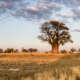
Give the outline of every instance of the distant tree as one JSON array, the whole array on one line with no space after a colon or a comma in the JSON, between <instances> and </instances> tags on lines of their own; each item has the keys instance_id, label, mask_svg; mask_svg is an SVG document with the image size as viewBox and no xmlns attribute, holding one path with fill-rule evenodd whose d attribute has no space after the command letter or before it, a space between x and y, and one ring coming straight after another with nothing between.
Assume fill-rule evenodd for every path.
<instances>
[{"instance_id":1,"label":"distant tree","mask_svg":"<svg viewBox=\"0 0 80 80\"><path fill-rule=\"evenodd\" d=\"M78 52L80 52L80 48L79 47Z\"/></svg>"},{"instance_id":2,"label":"distant tree","mask_svg":"<svg viewBox=\"0 0 80 80\"><path fill-rule=\"evenodd\" d=\"M33 48L29 48L28 51L29 52L37 52L38 50Z\"/></svg>"},{"instance_id":3,"label":"distant tree","mask_svg":"<svg viewBox=\"0 0 80 80\"><path fill-rule=\"evenodd\" d=\"M54 53L58 53L59 46L62 45L63 45L68 42L73 42L71 39L71 35L69 33L69 29L64 23L57 21L52 21L48 22L43 23L42 27L41 25L41 32L42 34L37 37L43 41L46 41L50 44L52 48L52 52Z\"/></svg>"},{"instance_id":4,"label":"distant tree","mask_svg":"<svg viewBox=\"0 0 80 80\"><path fill-rule=\"evenodd\" d=\"M0 48L0 53L3 53L3 49Z\"/></svg>"},{"instance_id":5,"label":"distant tree","mask_svg":"<svg viewBox=\"0 0 80 80\"><path fill-rule=\"evenodd\" d=\"M17 53L20 51L17 49L15 49L14 52Z\"/></svg>"},{"instance_id":6,"label":"distant tree","mask_svg":"<svg viewBox=\"0 0 80 80\"><path fill-rule=\"evenodd\" d=\"M3 52L8 53L13 53L14 51L14 49L12 48L8 48Z\"/></svg>"},{"instance_id":7,"label":"distant tree","mask_svg":"<svg viewBox=\"0 0 80 80\"><path fill-rule=\"evenodd\" d=\"M75 48L71 48L70 52L72 53L76 52L76 49Z\"/></svg>"},{"instance_id":8,"label":"distant tree","mask_svg":"<svg viewBox=\"0 0 80 80\"><path fill-rule=\"evenodd\" d=\"M64 50L59 51L62 53L66 53L68 52L64 49Z\"/></svg>"},{"instance_id":9,"label":"distant tree","mask_svg":"<svg viewBox=\"0 0 80 80\"><path fill-rule=\"evenodd\" d=\"M22 47L22 52L28 52L28 50L23 48Z\"/></svg>"}]
</instances>

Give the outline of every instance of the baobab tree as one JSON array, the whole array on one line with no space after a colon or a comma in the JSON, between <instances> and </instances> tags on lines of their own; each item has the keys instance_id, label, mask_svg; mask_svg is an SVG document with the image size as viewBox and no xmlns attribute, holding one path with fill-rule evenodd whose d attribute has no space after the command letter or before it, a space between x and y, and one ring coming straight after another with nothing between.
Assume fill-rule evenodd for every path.
<instances>
[{"instance_id":1,"label":"baobab tree","mask_svg":"<svg viewBox=\"0 0 80 80\"><path fill-rule=\"evenodd\" d=\"M57 21L49 21L51 22L47 22L43 23L40 29L41 29L41 35L40 35L37 37L43 41L46 41L50 44L52 48L52 52L54 53L58 53L59 46L62 45L63 45L68 42L73 42L71 39L71 35L69 33L69 29L64 23Z\"/></svg>"}]
</instances>

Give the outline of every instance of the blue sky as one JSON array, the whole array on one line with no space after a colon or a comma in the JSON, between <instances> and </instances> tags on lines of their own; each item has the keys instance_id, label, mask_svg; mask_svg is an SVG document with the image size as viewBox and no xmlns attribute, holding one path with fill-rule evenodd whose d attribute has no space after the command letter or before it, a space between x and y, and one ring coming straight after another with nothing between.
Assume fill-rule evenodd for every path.
<instances>
[{"instance_id":1,"label":"blue sky","mask_svg":"<svg viewBox=\"0 0 80 80\"><path fill-rule=\"evenodd\" d=\"M25 47L23 48L28 48L32 47L34 48L38 48L38 49L43 51L50 50L50 45L44 42L41 42L37 37L40 33L40 29L39 29L41 24L45 21L54 20L59 20L63 22L68 26L69 26L71 35L74 42L73 44L67 44L62 48L68 49L72 47L76 47L76 48L80 47L80 40L79 36L80 34L79 30L80 20L80 0L49 0L18 0L0 0L0 47L4 49L10 47L17 48L19 49ZM73 31L75 32L72 32Z\"/></svg>"}]
</instances>

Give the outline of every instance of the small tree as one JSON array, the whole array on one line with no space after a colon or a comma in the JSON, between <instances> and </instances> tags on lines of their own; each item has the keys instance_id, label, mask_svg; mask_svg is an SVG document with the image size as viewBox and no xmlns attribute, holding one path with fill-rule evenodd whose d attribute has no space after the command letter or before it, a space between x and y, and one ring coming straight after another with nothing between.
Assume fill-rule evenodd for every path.
<instances>
[{"instance_id":1,"label":"small tree","mask_svg":"<svg viewBox=\"0 0 80 80\"><path fill-rule=\"evenodd\" d=\"M37 52L38 50L33 48L29 48L28 51L31 52Z\"/></svg>"},{"instance_id":2,"label":"small tree","mask_svg":"<svg viewBox=\"0 0 80 80\"><path fill-rule=\"evenodd\" d=\"M3 49L0 48L0 53L3 53Z\"/></svg>"},{"instance_id":3,"label":"small tree","mask_svg":"<svg viewBox=\"0 0 80 80\"><path fill-rule=\"evenodd\" d=\"M8 53L13 53L14 51L14 49L12 48L8 48L3 52Z\"/></svg>"},{"instance_id":4,"label":"small tree","mask_svg":"<svg viewBox=\"0 0 80 80\"><path fill-rule=\"evenodd\" d=\"M68 52L64 49L64 50L59 51L62 53L66 53Z\"/></svg>"},{"instance_id":5,"label":"small tree","mask_svg":"<svg viewBox=\"0 0 80 80\"><path fill-rule=\"evenodd\" d=\"M72 53L76 52L76 49L75 48L71 48L70 52Z\"/></svg>"},{"instance_id":6,"label":"small tree","mask_svg":"<svg viewBox=\"0 0 80 80\"><path fill-rule=\"evenodd\" d=\"M20 51L17 49L15 49L14 52L17 53Z\"/></svg>"},{"instance_id":7,"label":"small tree","mask_svg":"<svg viewBox=\"0 0 80 80\"><path fill-rule=\"evenodd\" d=\"M78 50L79 54L80 52L80 47Z\"/></svg>"},{"instance_id":8,"label":"small tree","mask_svg":"<svg viewBox=\"0 0 80 80\"><path fill-rule=\"evenodd\" d=\"M23 48L22 51L23 52L28 52L28 50Z\"/></svg>"},{"instance_id":9,"label":"small tree","mask_svg":"<svg viewBox=\"0 0 80 80\"><path fill-rule=\"evenodd\" d=\"M46 41L50 44L52 48L52 52L54 53L58 53L58 49L60 45L63 45L68 42L72 42L71 37L71 35L69 33L69 29L66 25L65 27L65 24L58 21L51 21L49 22L45 22L41 27L41 32L42 34L37 37L43 41Z\"/></svg>"}]
</instances>

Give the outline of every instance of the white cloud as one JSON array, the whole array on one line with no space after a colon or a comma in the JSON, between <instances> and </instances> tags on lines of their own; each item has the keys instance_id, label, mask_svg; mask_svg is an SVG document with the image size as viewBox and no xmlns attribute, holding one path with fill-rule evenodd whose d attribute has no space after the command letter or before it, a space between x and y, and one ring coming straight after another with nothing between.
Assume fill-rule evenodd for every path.
<instances>
[{"instance_id":1,"label":"white cloud","mask_svg":"<svg viewBox=\"0 0 80 80\"><path fill-rule=\"evenodd\" d=\"M5 13L9 14L13 16L26 18L33 19L48 19L54 14L56 17L61 16L63 18L65 18L70 19L68 18L76 19L74 18L79 19L80 17L80 10L78 8L80 4L80 0L34 0L36 1L30 0L0 0L0 16L1 14L3 15ZM61 14L61 11L65 11L63 12ZM70 9L70 12L65 12L68 11L69 11Z\"/></svg>"}]
</instances>

